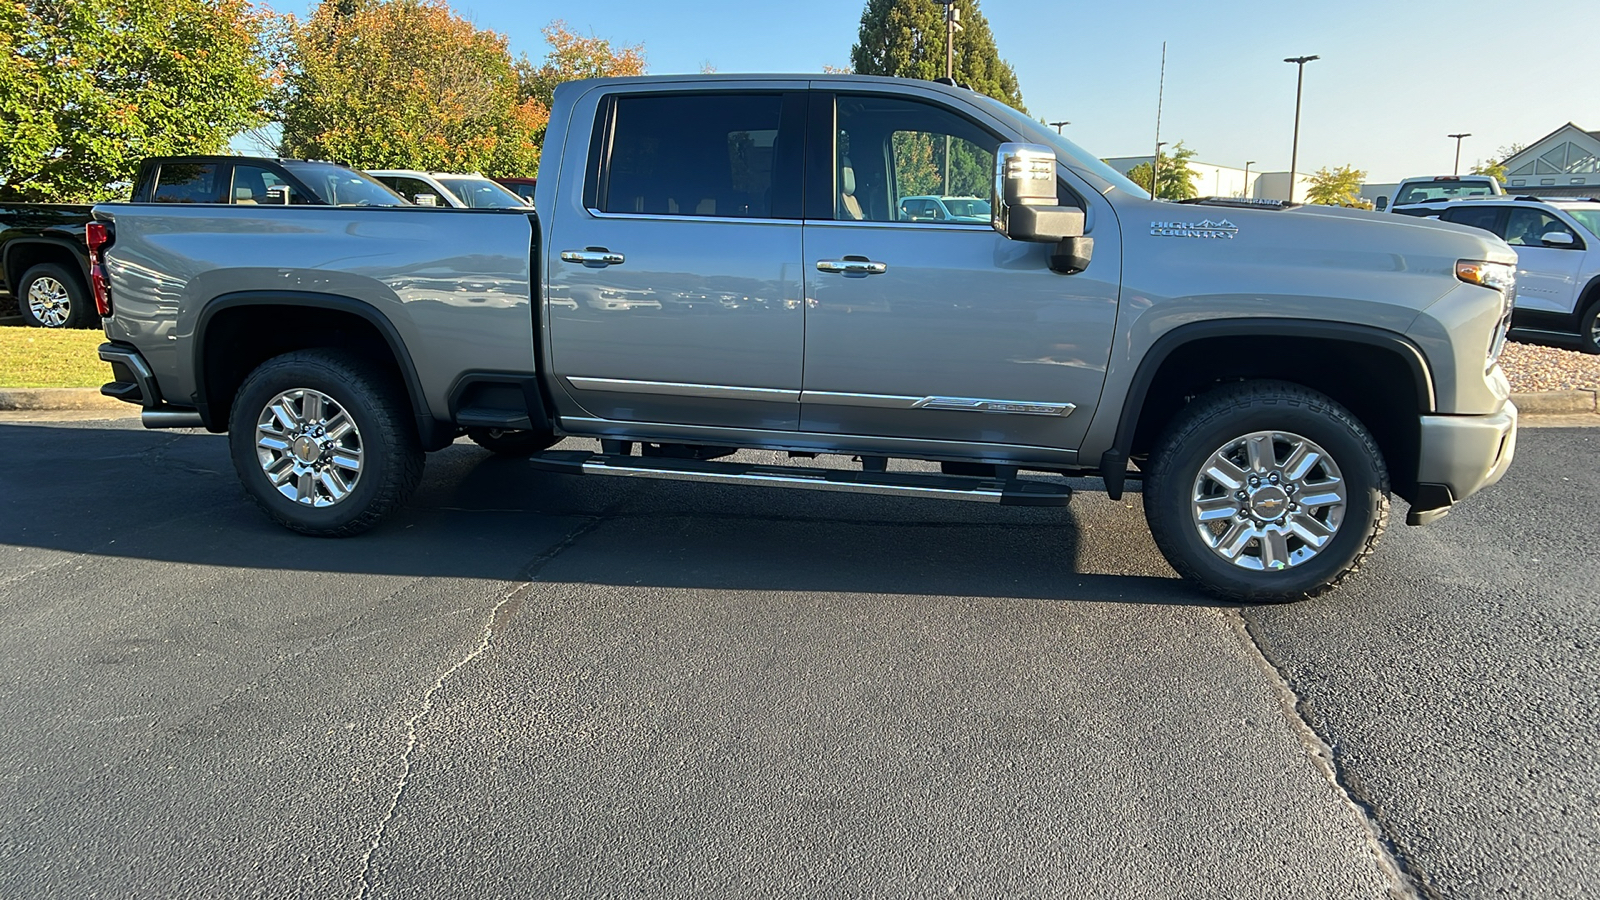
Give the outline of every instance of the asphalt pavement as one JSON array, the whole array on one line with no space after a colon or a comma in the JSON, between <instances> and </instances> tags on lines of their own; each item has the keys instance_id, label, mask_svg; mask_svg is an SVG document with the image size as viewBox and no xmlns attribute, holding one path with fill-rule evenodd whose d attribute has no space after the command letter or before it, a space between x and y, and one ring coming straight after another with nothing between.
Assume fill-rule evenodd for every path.
<instances>
[{"instance_id":1,"label":"asphalt pavement","mask_svg":"<svg viewBox=\"0 0 1600 900\"><path fill-rule=\"evenodd\" d=\"M1373 561L1338 593L1292 607L1220 605L1177 579L1151 544L1137 499L1081 493L1065 511L539 474L463 443L434 456L413 505L371 534L342 542L298 537L272 525L243 499L220 436L142 430L130 420L0 425L0 897L252 896L383 897L932 897L1585 897L1600 894L1600 734L1593 512L1600 497L1596 428L1527 429L1508 480L1427 529L1394 528Z\"/></svg>"}]
</instances>

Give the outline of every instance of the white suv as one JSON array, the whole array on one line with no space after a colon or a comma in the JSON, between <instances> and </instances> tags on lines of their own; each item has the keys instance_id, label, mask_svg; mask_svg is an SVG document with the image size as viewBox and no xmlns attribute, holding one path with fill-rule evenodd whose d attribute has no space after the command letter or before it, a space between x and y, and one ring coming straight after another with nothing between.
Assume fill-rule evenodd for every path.
<instances>
[{"instance_id":1,"label":"white suv","mask_svg":"<svg viewBox=\"0 0 1600 900\"><path fill-rule=\"evenodd\" d=\"M499 184L479 174L461 174L404 170L367 170L368 174L415 204L457 208L531 208L527 201Z\"/></svg>"},{"instance_id":2,"label":"white suv","mask_svg":"<svg viewBox=\"0 0 1600 900\"><path fill-rule=\"evenodd\" d=\"M1395 207L1394 213L1433 218L1486 230L1504 239L1518 254L1517 286L1512 337L1575 347L1589 353L1600 353L1600 201L1589 199L1544 199L1528 196L1499 196L1452 201L1436 201Z\"/></svg>"}]
</instances>

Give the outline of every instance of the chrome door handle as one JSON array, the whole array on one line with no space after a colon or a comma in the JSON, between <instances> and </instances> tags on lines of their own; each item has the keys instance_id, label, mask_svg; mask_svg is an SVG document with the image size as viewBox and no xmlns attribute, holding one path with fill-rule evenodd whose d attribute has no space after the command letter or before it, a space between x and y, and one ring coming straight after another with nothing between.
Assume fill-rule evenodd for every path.
<instances>
[{"instance_id":1,"label":"chrome door handle","mask_svg":"<svg viewBox=\"0 0 1600 900\"><path fill-rule=\"evenodd\" d=\"M560 257L564 262L579 263L587 267L600 268L624 263L626 257L622 254L613 252L601 247L590 247L583 250L569 250L560 252Z\"/></svg>"},{"instance_id":2,"label":"chrome door handle","mask_svg":"<svg viewBox=\"0 0 1600 900\"><path fill-rule=\"evenodd\" d=\"M861 257L847 257L840 260L819 260L816 264L817 269L822 272L862 276L867 275L884 274L888 267L885 263L872 261Z\"/></svg>"}]
</instances>

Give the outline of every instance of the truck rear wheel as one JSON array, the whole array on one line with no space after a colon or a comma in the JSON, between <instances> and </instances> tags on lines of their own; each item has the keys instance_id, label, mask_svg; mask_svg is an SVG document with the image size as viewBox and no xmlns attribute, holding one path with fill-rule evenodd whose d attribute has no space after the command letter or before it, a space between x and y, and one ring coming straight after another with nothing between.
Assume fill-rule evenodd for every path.
<instances>
[{"instance_id":1,"label":"truck rear wheel","mask_svg":"<svg viewBox=\"0 0 1600 900\"><path fill-rule=\"evenodd\" d=\"M41 263L28 269L19 281L16 295L21 316L27 325L55 329L92 327L98 320L86 289L77 275L58 263Z\"/></svg>"},{"instance_id":2,"label":"truck rear wheel","mask_svg":"<svg viewBox=\"0 0 1600 900\"><path fill-rule=\"evenodd\" d=\"M249 496L274 520L295 531L314 536L345 537L365 532L406 501L420 480L425 459L401 388L383 373L358 358L338 351L317 349L292 352L266 361L246 378L234 402L228 431L233 463Z\"/></svg>"},{"instance_id":3,"label":"truck rear wheel","mask_svg":"<svg viewBox=\"0 0 1600 900\"><path fill-rule=\"evenodd\" d=\"M1245 602L1287 602L1315 596L1335 587L1371 554L1388 521L1389 480L1382 454L1370 433L1348 410L1322 394L1289 383L1261 381L1221 388L1195 399L1172 422L1161 439L1145 486L1144 506L1153 537L1173 569L1220 597Z\"/></svg>"}]
</instances>

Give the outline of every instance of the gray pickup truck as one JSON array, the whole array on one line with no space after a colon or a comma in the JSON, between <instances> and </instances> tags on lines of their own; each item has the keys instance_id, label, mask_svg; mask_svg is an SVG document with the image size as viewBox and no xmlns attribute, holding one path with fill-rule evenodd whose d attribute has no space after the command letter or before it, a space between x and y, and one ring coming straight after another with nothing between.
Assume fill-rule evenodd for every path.
<instances>
[{"instance_id":1,"label":"gray pickup truck","mask_svg":"<svg viewBox=\"0 0 1600 900\"><path fill-rule=\"evenodd\" d=\"M1295 600L1330 589L1368 557L1388 520L1391 491L1409 503L1408 524L1423 525L1502 476L1514 455L1517 415L1496 360L1508 329L1516 256L1496 237L1469 228L1351 210L1224 201L1153 202L1144 191L1043 125L993 100L940 84L868 76L712 76L585 80L556 92L532 215L525 211L111 204L95 208L105 233L93 259L105 282L107 393L143 405L145 425L225 431L245 489L276 521L305 534L345 536L367 529L404 502L421 477L424 455L466 434L489 449L572 475L650 477L1033 505L1065 505L1070 482L1029 473L1099 478L1112 498L1137 479L1154 538L1175 569L1220 596L1253 601ZM953 222L905 214L904 197L989 198L989 222ZM724 459L742 447L852 458L849 466L757 465ZM593 450L549 449L564 436L594 439Z\"/></svg>"}]
</instances>

